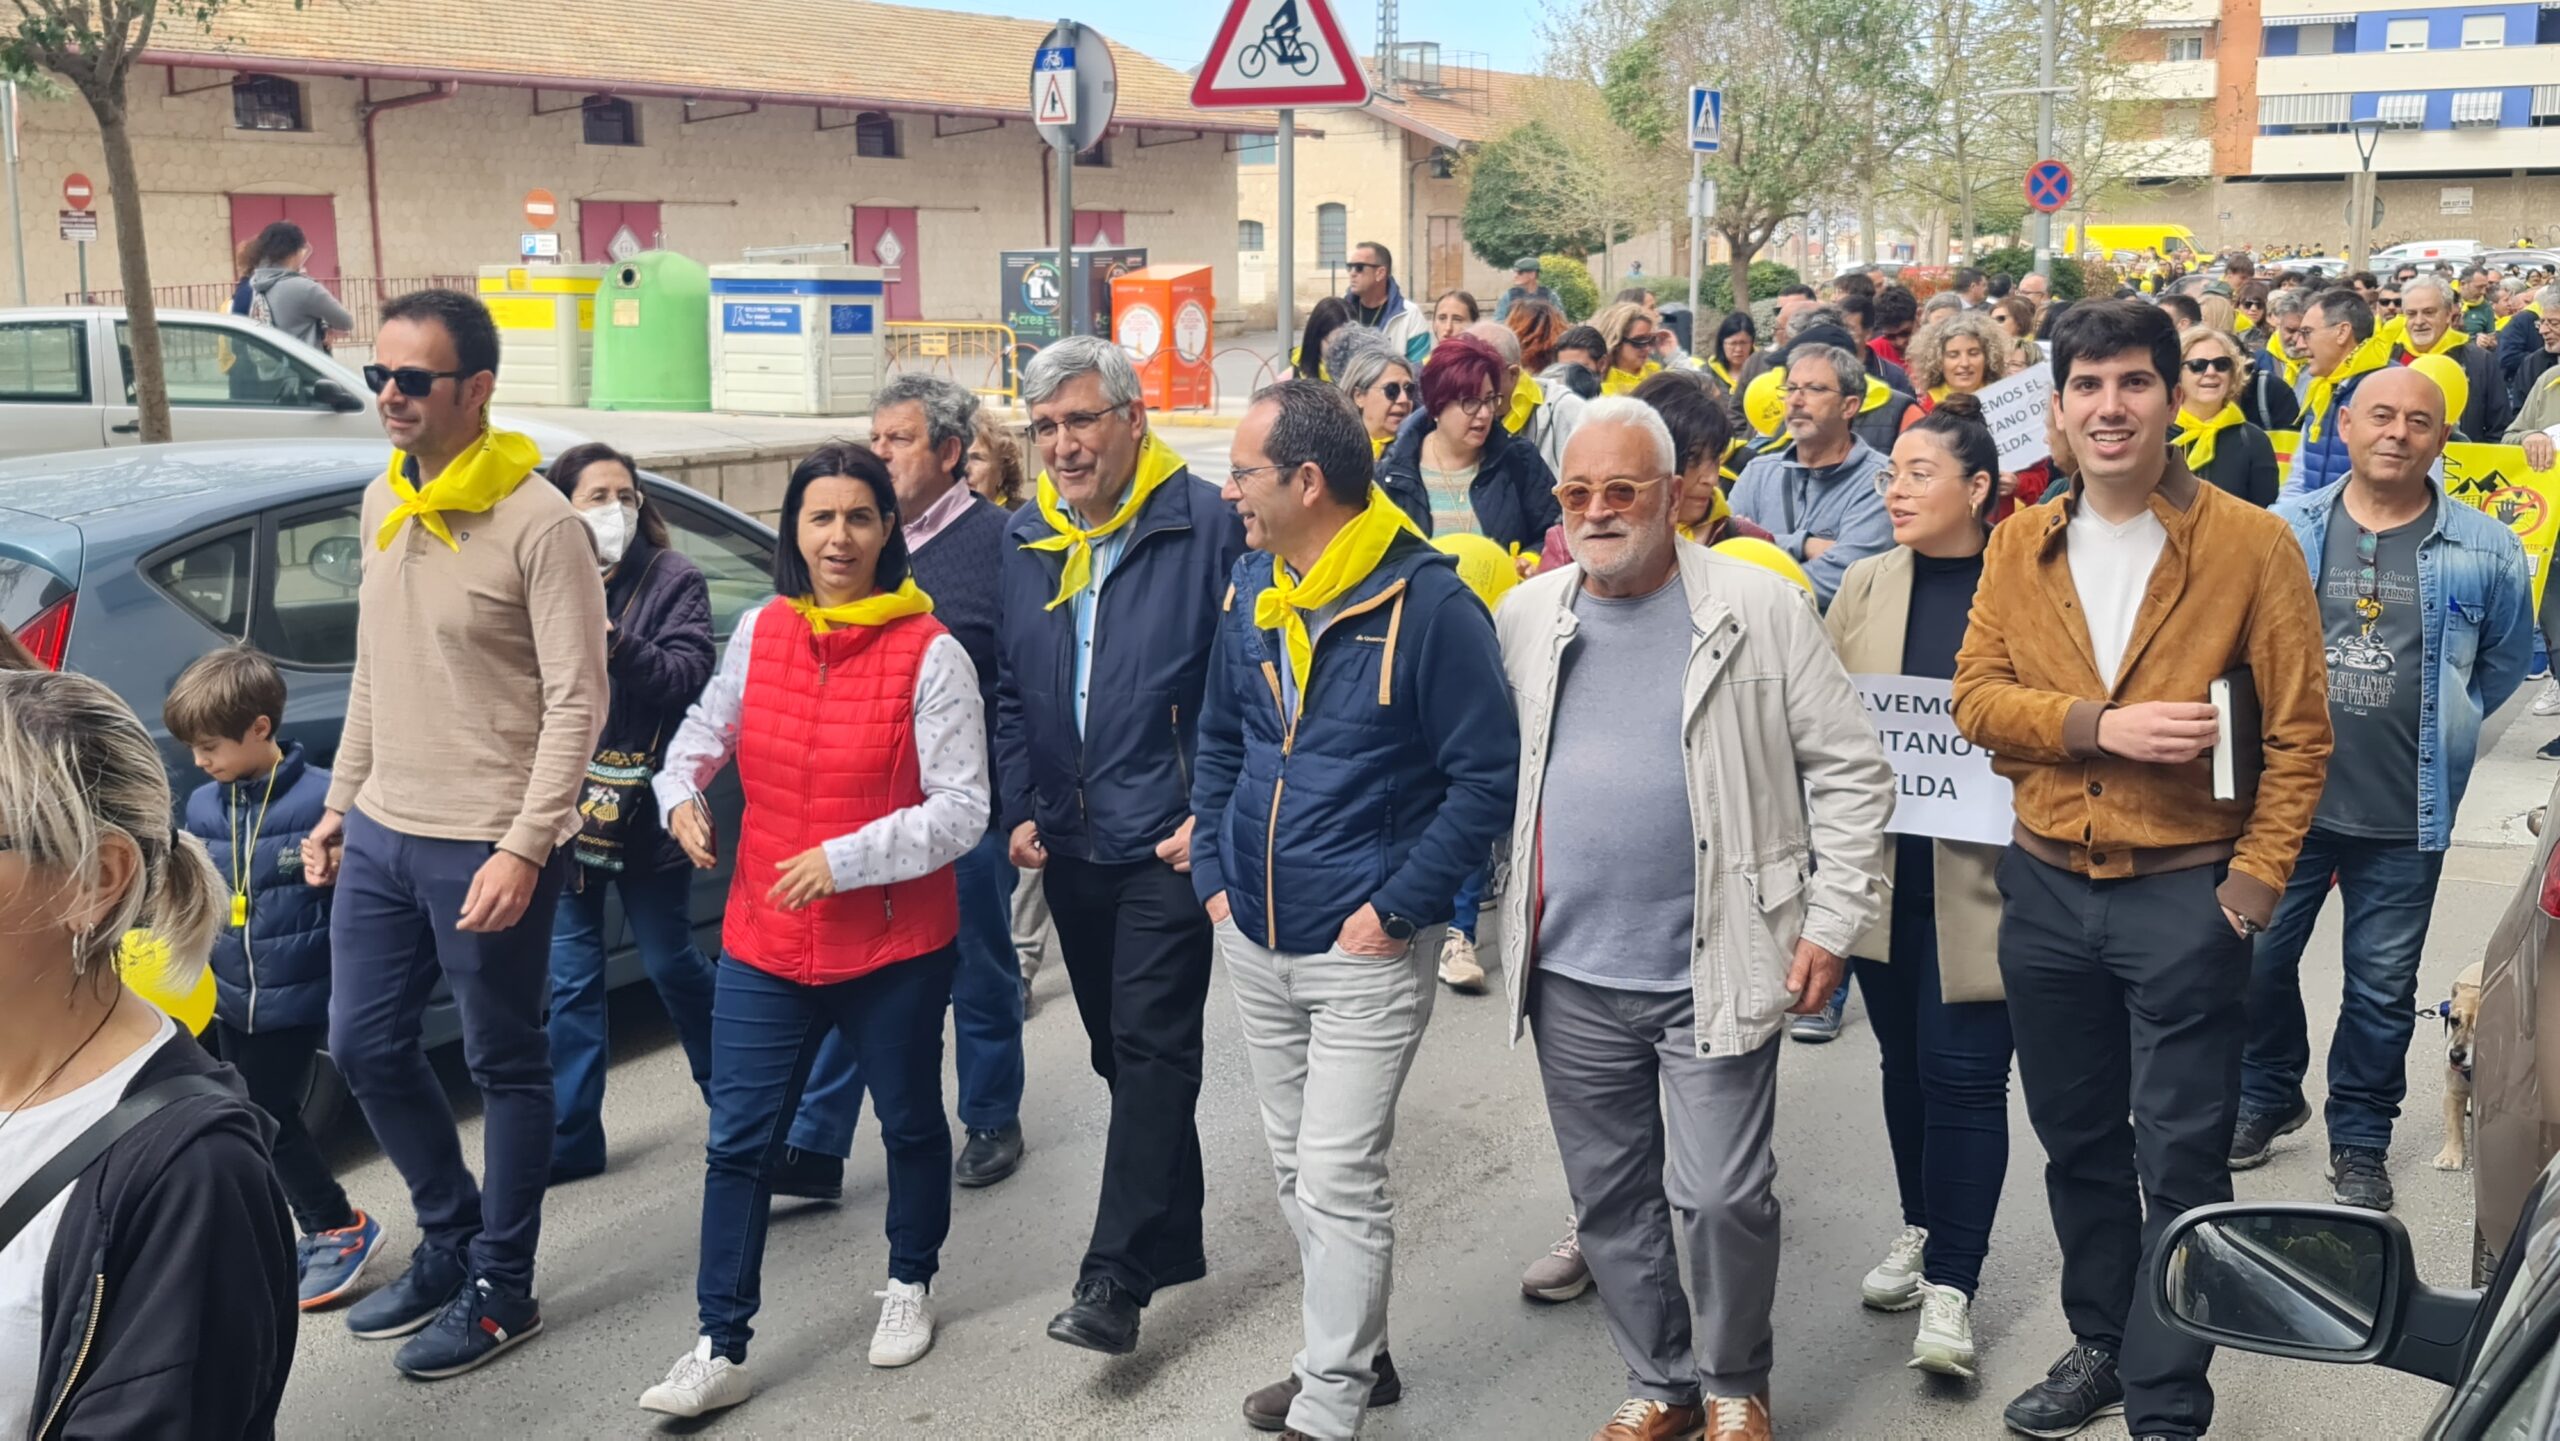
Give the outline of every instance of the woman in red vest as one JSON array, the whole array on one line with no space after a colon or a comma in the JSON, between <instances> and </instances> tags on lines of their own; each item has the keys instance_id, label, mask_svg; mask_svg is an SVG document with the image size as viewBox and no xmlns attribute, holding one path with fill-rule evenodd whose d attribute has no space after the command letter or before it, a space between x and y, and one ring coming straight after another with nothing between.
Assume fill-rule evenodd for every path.
<instances>
[{"instance_id":1,"label":"woman in red vest","mask_svg":"<svg viewBox=\"0 0 2560 1441\"><path fill-rule=\"evenodd\" d=\"M720 667L670 744L655 786L672 835L699 867L714 866L721 843L700 789L734 756L746 799L726 913L712 1029L711 1110L698 1277L700 1339L639 1402L648 1411L691 1417L744 1401L753 1389L744 1370L772 1196L768 1184L820 1044L832 1028L853 1054L875 1102L888 1158L888 1279L870 1360L904 1366L930 1348L934 1324L927 1292L948 1229L953 1151L940 1090L942 1029L954 969L957 902L952 864L984 834L990 795L980 694L973 666L910 577L890 474L866 447L833 443L797 466L784 493L773 600L742 617Z\"/></svg>"}]
</instances>

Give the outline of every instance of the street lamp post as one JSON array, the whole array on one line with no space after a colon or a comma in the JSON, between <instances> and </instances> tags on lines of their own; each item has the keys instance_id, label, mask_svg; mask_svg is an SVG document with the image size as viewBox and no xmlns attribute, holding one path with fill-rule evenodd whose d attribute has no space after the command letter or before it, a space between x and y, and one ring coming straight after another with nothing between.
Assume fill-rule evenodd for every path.
<instances>
[{"instance_id":1,"label":"street lamp post","mask_svg":"<svg viewBox=\"0 0 2560 1441\"><path fill-rule=\"evenodd\" d=\"M2349 128L2359 155L2360 169L2351 188L2350 209L2350 240L2346 268L2351 273L2367 267L2374 205L2373 159L2384 124L2377 114L2354 120Z\"/></svg>"}]
</instances>

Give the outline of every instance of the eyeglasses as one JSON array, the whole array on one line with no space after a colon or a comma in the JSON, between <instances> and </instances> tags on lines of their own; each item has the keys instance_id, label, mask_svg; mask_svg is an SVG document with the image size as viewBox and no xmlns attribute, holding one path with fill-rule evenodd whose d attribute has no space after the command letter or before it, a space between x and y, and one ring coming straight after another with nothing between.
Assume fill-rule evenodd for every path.
<instances>
[{"instance_id":1,"label":"eyeglasses","mask_svg":"<svg viewBox=\"0 0 2560 1441\"><path fill-rule=\"evenodd\" d=\"M430 395L438 379L460 380L473 373L459 370L442 372L416 367L387 368L378 364L368 364L361 372L372 392L378 395L388 386L396 383L401 394L411 399L424 398Z\"/></svg>"},{"instance_id":2,"label":"eyeglasses","mask_svg":"<svg viewBox=\"0 0 2560 1441\"><path fill-rule=\"evenodd\" d=\"M1554 487L1553 491L1563 512L1581 515L1590 509L1595 498L1601 501L1603 510L1622 511L1631 507L1645 488L1661 483L1666 477L1657 476L1646 480L1615 478L1596 484L1585 481L1567 481Z\"/></svg>"},{"instance_id":3,"label":"eyeglasses","mask_svg":"<svg viewBox=\"0 0 2560 1441\"><path fill-rule=\"evenodd\" d=\"M1493 393L1459 400L1453 404L1469 417L1481 417L1492 412L1503 403L1504 397Z\"/></svg>"},{"instance_id":4,"label":"eyeglasses","mask_svg":"<svg viewBox=\"0 0 2560 1441\"><path fill-rule=\"evenodd\" d=\"M1350 272L1355 273L1383 269L1382 265L1366 262L1346 262L1345 269Z\"/></svg>"},{"instance_id":5,"label":"eyeglasses","mask_svg":"<svg viewBox=\"0 0 2560 1441\"><path fill-rule=\"evenodd\" d=\"M1250 467L1233 467L1230 471L1230 477L1233 484L1241 489L1249 476L1265 472L1274 471L1287 472L1306 462L1276 463Z\"/></svg>"},{"instance_id":6,"label":"eyeglasses","mask_svg":"<svg viewBox=\"0 0 2560 1441\"><path fill-rule=\"evenodd\" d=\"M602 503L614 505L628 512L636 514L643 507L643 499L639 492L634 491L624 495L599 498ZM593 506L585 506L581 509L594 508Z\"/></svg>"},{"instance_id":7,"label":"eyeglasses","mask_svg":"<svg viewBox=\"0 0 2560 1441\"><path fill-rule=\"evenodd\" d=\"M2399 297L2389 296L2378 296L2376 300L2377 308L2388 310L2398 310L2401 306L2401 301Z\"/></svg>"},{"instance_id":8,"label":"eyeglasses","mask_svg":"<svg viewBox=\"0 0 2560 1441\"><path fill-rule=\"evenodd\" d=\"M2226 356L2187 359L2183 364L2188 373L2201 376L2209 373L2230 374L2235 368L2234 360Z\"/></svg>"},{"instance_id":9,"label":"eyeglasses","mask_svg":"<svg viewBox=\"0 0 2560 1441\"><path fill-rule=\"evenodd\" d=\"M1054 441L1062 428L1079 440L1088 439L1103 420L1127 408L1125 403L1107 408L1103 411L1070 413L1060 420L1035 420L1030 429L1035 442L1044 445Z\"/></svg>"},{"instance_id":10,"label":"eyeglasses","mask_svg":"<svg viewBox=\"0 0 2560 1441\"><path fill-rule=\"evenodd\" d=\"M1781 392L1784 397L1792 400L1800 397L1831 396L1846 395L1845 391L1835 387L1812 384L1787 383L1782 386Z\"/></svg>"},{"instance_id":11,"label":"eyeglasses","mask_svg":"<svg viewBox=\"0 0 2560 1441\"><path fill-rule=\"evenodd\" d=\"M1888 467L1877 470L1871 477L1873 487L1880 497L1889 499L1897 492L1915 496L1925 494L1938 487L1947 476L1937 472L1921 472L1904 475Z\"/></svg>"},{"instance_id":12,"label":"eyeglasses","mask_svg":"<svg viewBox=\"0 0 2560 1441\"><path fill-rule=\"evenodd\" d=\"M1387 381L1378 383L1375 387L1390 405L1411 397L1418 402L1420 395L1418 382L1400 381Z\"/></svg>"}]
</instances>

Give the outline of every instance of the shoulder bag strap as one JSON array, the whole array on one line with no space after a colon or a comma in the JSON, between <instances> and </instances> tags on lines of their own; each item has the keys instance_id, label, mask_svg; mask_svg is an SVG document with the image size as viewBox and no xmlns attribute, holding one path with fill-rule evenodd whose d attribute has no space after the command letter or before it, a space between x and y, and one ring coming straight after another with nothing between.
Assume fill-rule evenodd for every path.
<instances>
[{"instance_id":1,"label":"shoulder bag strap","mask_svg":"<svg viewBox=\"0 0 2560 1441\"><path fill-rule=\"evenodd\" d=\"M191 1096L235 1096L235 1091L209 1075L191 1074L168 1078L127 1097L58 1152L0 1205L0 1249L5 1249L29 1223L101 1155L136 1126L175 1101Z\"/></svg>"}]
</instances>

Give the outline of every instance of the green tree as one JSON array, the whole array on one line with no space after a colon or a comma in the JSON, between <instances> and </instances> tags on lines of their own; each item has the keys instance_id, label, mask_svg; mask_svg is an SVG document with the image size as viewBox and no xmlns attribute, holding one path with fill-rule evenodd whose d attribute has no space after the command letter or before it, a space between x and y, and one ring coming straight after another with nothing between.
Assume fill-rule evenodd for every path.
<instances>
[{"instance_id":1,"label":"green tree","mask_svg":"<svg viewBox=\"0 0 2560 1441\"><path fill-rule=\"evenodd\" d=\"M1540 282L1553 291L1568 320L1578 323L1586 319L1598 309L1599 291L1586 265L1579 256L1548 254L1541 257Z\"/></svg>"},{"instance_id":2,"label":"green tree","mask_svg":"<svg viewBox=\"0 0 2560 1441\"><path fill-rule=\"evenodd\" d=\"M1465 165L1468 188L1461 229L1471 249L1487 264L1504 268L1523 255L1565 254L1578 257L1599 248L1605 241L1599 202L1587 172L1580 168L1570 147L1544 121L1532 120L1478 149Z\"/></svg>"},{"instance_id":3,"label":"green tree","mask_svg":"<svg viewBox=\"0 0 2560 1441\"><path fill-rule=\"evenodd\" d=\"M148 46L161 18L161 0L10 0L16 19L0 11L0 77L25 78L44 71L61 77L91 109L100 131L127 312L126 344L131 357L139 437L146 444L172 439L169 403L145 237L143 198L129 128L128 83L131 70ZM174 0L172 15L205 29L232 0Z\"/></svg>"}]
</instances>

